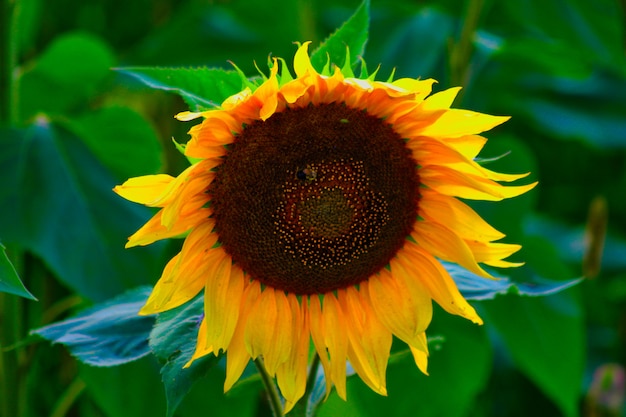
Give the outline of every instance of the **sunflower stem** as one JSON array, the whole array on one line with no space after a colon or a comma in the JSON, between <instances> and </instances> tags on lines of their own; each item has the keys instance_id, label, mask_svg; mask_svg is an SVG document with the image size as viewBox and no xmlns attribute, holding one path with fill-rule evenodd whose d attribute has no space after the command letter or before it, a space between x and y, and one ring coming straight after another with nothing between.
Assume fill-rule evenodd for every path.
<instances>
[{"instance_id":1,"label":"sunflower stem","mask_svg":"<svg viewBox=\"0 0 626 417\"><path fill-rule=\"evenodd\" d=\"M279 395L278 390L272 378L267 371L261 358L257 357L254 362L261 377L263 384L264 385L273 417L283 417L283 409L282 402Z\"/></svg>"},{"instance_id":2,"label":"sunflower stem","mask_svg":"<svg viewBox=\"0 0 626 417\"><path fill-rule=\"evenodd\" d=\"M466 85L470 74L470 64L473 48L474 35L477 29L479 20L483 7L484 0L470 0L468 5L460 35L459 40L451 46L449 67L450 79L450 83L455 86L460 85Z\"/></svg>"},{"instance_id":3,"label":"sunflower stem","mask_svg":"<svg viewBox=\"0 0 626 417\"><path fill-rule=\"evenodd\" d=\"M0 65L0 123L4 124L15 125L18 121L18 78L16 74L18 49L18 32L17 27L20 4L18 0L4 0L0 9L0 52L2 65Z\"/></svg>"},{"instance_id":4,"label":"sunflower stem","mask_svg":"<svg viewBox=\"0 0 626 417\"><path fill-rule=\"evenodd\" d=\"M315 386L318 370L320 363L320 359L318 355L315 355L311 363L306 383L306 390L303 396L295 405L290 415L294 417L311 417L316 415L316 409L317 405L310 405L311 395Z\"/></svg>"}]
</instances>

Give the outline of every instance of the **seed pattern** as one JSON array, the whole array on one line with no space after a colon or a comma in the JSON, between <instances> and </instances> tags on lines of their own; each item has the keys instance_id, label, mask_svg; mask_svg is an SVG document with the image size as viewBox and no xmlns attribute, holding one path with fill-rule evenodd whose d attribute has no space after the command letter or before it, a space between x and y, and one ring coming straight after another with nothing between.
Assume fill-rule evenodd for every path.
<instances>
[{"instance_id":1,"label":"seed pattern","mask_svg":"<svg viewBox=\"0 0 626 417\"><path fill-rule=\"evenodd\" d=\"M373 192L369 187L369 182L364 173L362 161L346 161L342 160L332 163L323 162L318 165L310 165L309 170L316 173L315 179L303 181L298 178L287 182L282 191L285 196L274 217L275 231L286 252L310 269L317 267L325 269L339 265L346 265L363 255L376 243L381 230L389 219L386 204L381 194Z\"/></svg>"},{"instance_id":2,"label":"seed pattern","mask_svg":"<svg viewBox=\"0 0 626 417\"><path fill-rule=\"evenodd\" d=\"M245 127L229 148L208 189L220 245L250 277L269 286L298 294L322 293L357 284L386 266L405 241L417 216L419 180L417 166L405 144L390 125L360 109L353 109L339 102L280 111L264 121L256 121Z\"/></svg>"}]
</instances>

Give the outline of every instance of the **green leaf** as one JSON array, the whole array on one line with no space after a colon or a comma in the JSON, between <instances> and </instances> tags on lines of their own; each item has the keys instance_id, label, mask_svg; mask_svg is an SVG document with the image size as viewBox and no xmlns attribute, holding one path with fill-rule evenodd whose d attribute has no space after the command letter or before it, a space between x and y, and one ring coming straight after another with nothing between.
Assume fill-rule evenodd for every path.
<instances>
[{"instance_id":1,"label":"green leaf","mask_svg":"<svg viewBox=\"0 0 626 417\"><path fill-rule=\"evenodd\" d=\"M94 366L115 366L134 361L149 354L148 338L155 321L155 316L139 316L138 312L145 303L151 291L151 287L139 287L112 299L94 306L69 319L34 330L30 333L36 334L54 343L61 343L69 350L71 354L84 363Z\"/></svg>"},{"instance_id":2,"label":"green leaf","mask_svg":"<svg viewBox=\"0 0 626 417\"><path fill-rule=\"evenodd\" d=\"M447 55L450 40L455 36L455 21L453 17L441 12L439 8L429 7L418 7L411 1L412 12L407 12L406 7L395 11L395 7L401 8L398 4L390 2L386 13L381 13L377 18L377 24L373 25L367 49L368 63L373 64L383 63L383 71L391 71L391 65L397 68L396 78L404 77L419 78L435 78L443 82L445 74L443 70L446 66Z\"/></svg>"},{"instance_id":3,"label":"green leaf","mask_svg":"<svg viewBox=\"0 0 626 417\"><path fill-rule=\"evenodd\" d=\"M109 172L96 160L79 138L41 118L36 124L22 130L14 129L0 129L0 164L4 167L0 172L0 213L0 234L7 243L15 243L39 256L56 276L81 295L96 301L112 297L127 289L152 282L159 276L162 265L160 261L165 245L159 244L130 251L123 248L127 238L150 217L151 211L144 207L125 201L111 191L116 182Z\"/></svg>"},{"instance_id":4,"label":"green leaf","mask_svg":"<svg viewBox=\"0 0 626 417\"><path fill-rule=\"evenodd\" d=\"M353 67L359 62L359 57L363 55L368 38L369 33L370 13L370 0L364 0L352 16L336 31L331 35L311 53L311 61L313 66L320 72L330 57L330 63L333 63L340 67L345 66L346 52L346 47L349 47L351 60L350 66Z\"/></svg>"},{"instance_id":5,"label":"green leaf","mask_svg":"<svg viewBox=\"0 0 626 417\"><path fill-rule=\"evenodd\" d=\"M388 397L380 396L367 387L358 377L348 379L348 401L344 402L333 392L327 401L320 406L319 417L344 415L355 416L405 416L436 417L440 416L453 417L465 416L486 384L491 368L491 349L484 329L458 317L450 315L438 308L428 333L444 335L445 341L439 349L431 349L428 369L430 376L423 375L417 368L411 355L406 355L389 364L387 375Z\"/></svg>"},{"instance_id":6,"label":"green leaf","mask_svg":"<svg viewBox=\"0 0 626 417\"><path fill-rule=\"evenodd\" d=\"M227 98L243 90L243 81L237 71L211 68L169 68L147 67L129 67L125 68L118 68L117 71L131 76L151 88L172 92L181 96L189 106L192 111L203 111L219 105Z\"/></svg>"},{"instance_id":7,"label":"green leaf","mask_svg":"<svg viewBox=\"0 0 626 417\"><path fill-rule=\"evenodd\" d=\"M99 39L87 33L75 32L57 37L36 61L33 66L24 72L20 80L20 114L24 120L39 113L56 114L65 113L74 109L93 94L106 77L110 75L110 69L115 64L113 53L107 45Z\"/></svg>"},{"instance_id":8,"label":"green leaf","mask_svg":"<svg viewBox=\"0 0 626 417\"><path fill-rule=\"evenodd\" d=\"M207 355L194 361L189 367L184 368L193 355L196 345L198 330L203 317L203 296L200 295L194 300L176 309L159 314L157 322L150 336L150 346L156 356L162 364L161 373L166 392L167 404L167 417L172 417L177 408L192 386L196 381L206 375L207 371L218 363L218 358L213 355Z\"/></svg>"},{"instance_id":9,"label":"green leaf","mask_svg":"<svg viewBox=\"0 0 626 417\"><path fill-rule=\"evenodd\" d=\"M617 2L609 0L600 0L592 2L584 0L574 0L566 2L547 2L540 0L530 0L522 3L514 2L503 2L498 5L505 9L506 19L519 31L518 26L537 37L576 46L582 53L606 64L612 64L618 67L624 64L623 44L623 23L621 17L621 10Z\"/></svg>"},{"instance_id":10,"label":"green leaf","mask_svg":"<svg viewBox=\"0 0 626 417\"><path fill-rule=\"evenodd\" d=\"M14 267L8 257L4 246L0 242L0 292L3 292L20 296L33 300L37 300L26 288L21 281Z\"/></svg>"},{"instance_id":11,"label":"green leaf","mask_svg":"<svg viewBox=\"0 0 626 417\"><path fill-rule=\"evenodd\" d=\"M576 300L577 291L573 289L547 297L535 298L512 296L502 296L481 304L481 314L486 323L497 330L497 334L501 337L519 369L537 385L560 409L565 416L576 416L584 367L584 339L583 322L579 305Z\"/></svg>"},{"instance_id":12,"label":"green leaf","mask_svg":"<svg viewBox=\"0 0 626 417\"><path fill-rule=\"evenodd\" d=\"M140 114L126 107L107 107L68 120L64 123L71 131L81 138L94 154L115 176L119 182L131 177L155 173L160 169L162 148L155 130Z\"/></svg>"},{"instance_id":13,"label":"green leaf","mask_svg":"<svg viewBox=\"0 0 626 417\"><path fill-rule=\"evenodd\" d=\"M149 356L140 360L119 366L105 368L79 364L79 376L85 383L85 388L88 400L95 402L101 411L98 415L109 417L148 416L161 417L165 408L165 402L161 384L158 375L158 370L153 357Z\"/></svg>"}]
</instances>

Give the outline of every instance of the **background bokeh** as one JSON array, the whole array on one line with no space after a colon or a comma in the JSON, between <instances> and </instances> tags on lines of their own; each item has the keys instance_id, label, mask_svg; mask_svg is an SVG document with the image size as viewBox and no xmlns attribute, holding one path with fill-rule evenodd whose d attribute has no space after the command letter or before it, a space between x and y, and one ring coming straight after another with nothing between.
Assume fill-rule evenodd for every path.
<instances>
[{"instance_id":1,"label":"background bokeh","mask_svg":"<svg viewBox=\"0 0 626 417\"><path fill-rule=\"evenodd\" d=\"M332 394L319 411L322 416L624 416L624 375L619 372L626 364L626 117L625 3L617 0L393 1L371 0L369 40L364 57L371 69L381 63L380 78L386 78L395 67L396 77L436 78L436 91L459 85L464 87L454 106L513 118L487 135L490 140L480 157L508 156L488 164L491 169L511 173L528 172L541 183L534 191L510 201L473 205L488 221L507 234L507 241L525 246L513 259L527 262L523 268L502 272L519 282L588 276L580 286L542 299L508 295L475 304L486 324L480 328L437 310L429 334L443 339L431 345L430 377L420 374L407 355L394 355L388 369L388 398L375 395L358 378L350 379L347 404ZM129 177L161 172L177 175L187 164L170 139L184 142L190 125L172 119L187 106L175 93L152 89L113 68L131 66L201 66L230 68L230 60L250 76L256 73L254 62L264 69L268 54L290 58L295 50L294 41L312 40L315 46L348 19L361 3L356 0L214 0L50 0L7 0L2 15L2 108L0 132L0 239L35 302L0 293L0 417L112 417L165 415L165 399L156 361L151 357L115 368L97 368L79 364L61 347L28 335L29 330L63 319L95 302L106 300L138 285L155 283L166 260L181 242L170 242L124 251L125 239L151 215L148 209L123 201L110 190ZM216 366L193 389L177 411L176 416L263 416L268 412L258 378L246 379L225 396L222 392L223 370ZM13 3L17 8L15 21L6 12ZM607 225L602 259L595 248L601 247Z\"/></svg>"}]
</instances>

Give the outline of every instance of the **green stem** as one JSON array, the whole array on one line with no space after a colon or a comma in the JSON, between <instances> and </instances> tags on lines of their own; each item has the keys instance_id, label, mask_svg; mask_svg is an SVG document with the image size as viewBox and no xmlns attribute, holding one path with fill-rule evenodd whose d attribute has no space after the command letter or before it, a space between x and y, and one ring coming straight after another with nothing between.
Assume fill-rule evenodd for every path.
<instances>
[{"instance_id":1,"label":"green stem","mask_svg":"<svg viewBox=\"0 0 626 417\"><path fill-rule=\"evenodd\" d=\"M18 39L17 23L20 7L19 0L4 0L0 12L0 52L2 55L0 60L3 64L0 67L0 123L5 123L13 125L17 124L18 120L18 77L16 76L18 48Z\"/></svg>"},{"instance_id":2,"label":"green stem","mask_svg":"<svg viewBox=\"0 0 626 417\"><path fill-rule=\"evenodd\" d=\"M281 400L276 386L272 378L267 371L262 360L259 356L254 362L257 368L260 375L265 388L272 413L274 417L282 417L283 413L283 409Z\"/></svg>"},{"instance_id":3,"label":"green stem","mask_svg":"<svg viewBox=\"0 0 626 417\"><path fill-rule=\"evenodd\" d=\"M72 406L76 401L80 395L84 390L86 386L85 382L79 378L76 378L65 391L59 399L56 404L53 411L50 415L50 417L65 417Z\"/></svg>"},{"instance_id":4,"label":"green stem","mask_svg":"<svg viewBox=\"0 0 626 417\"><path fill-rule=\"evenodd\" d=\"M469 66L473 49L473 45L474 35L476 31L483 6L484 0L470 0L464 20L459 40L452 47L450 53L450 83L454 86L466 84L470 75Z\"/></svg>"},{"instance_id":5,"label":"green stem","mask_svg":"<svg viewBox=\"0 0 626 417\"><path fill-rule=\"evenodd\" d=\"M307 417L307 409L309 408L310 398L312 392L314 388L318 371L319 366L321 362L319 356L315 355L310 365L309 372L306 383L306 389L305 393L301 399L296 403L290 415L294 417ZM313 411L312 416L316 414L314 409Z\"/></svg>"},{"instance_id":6,"label":"green stem","mask_svg":"<svg viewBox=\"0 0 626 417\"><path fill-rule=\"evenodd\" d=\"M0 293L0 398L4 398L0 403L0 416L5 417L9 417L22 415L20 408L21 398L23 394L21 389L22 385L20 367L22 357L20 348L15 347L16 342L20 339L20 335L22 311L22 303L21 298L7 293Z\"/></svg>"}]
</instances>

